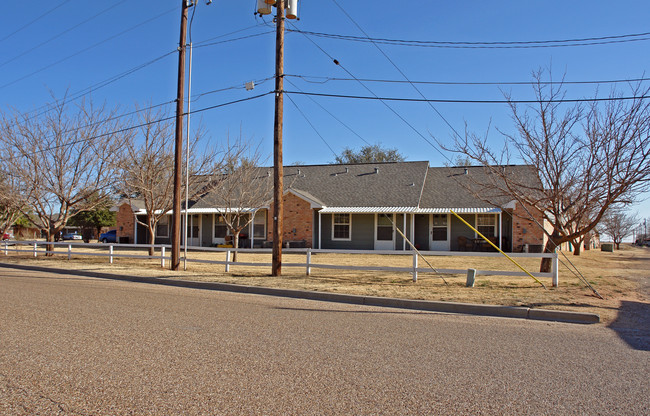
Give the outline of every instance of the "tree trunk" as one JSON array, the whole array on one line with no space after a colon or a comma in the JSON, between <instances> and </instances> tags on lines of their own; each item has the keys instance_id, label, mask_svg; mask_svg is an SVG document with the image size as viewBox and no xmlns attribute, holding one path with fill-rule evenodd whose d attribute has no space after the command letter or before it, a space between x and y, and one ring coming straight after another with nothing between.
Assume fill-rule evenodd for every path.
<instances>
[{"instance_id":1,"label":"tree trunk","mask_svg":"<svg viewBox=\"0 0 650 416\"><path fill-rule=\"evenodd\" d=\"M547 273L551 272L552 266L552 259L550 258L542 258L540 266L540 272ZM547 253L553 253L555 248L558 245L550 238L549 238L545 246L544 252Z\"/></svg>"},{"instance_id":2,"label":"tree trunk","mask_svg":"<svg viewBox=\"0 0 650 416\"><path fill-rule=\"evenodd\" d=\"M148 227L148 243L149 245L153 245L155 241L155 235L154 228L152 227ZM154 247L152 246L153 247L149 247L148 252L149 252L149 256L154 256Z\"/></svg>"},{"instance_id":3,"label":"tree trunk","mask_svg":"<svg viewBox=\"0 0 650 416\"><path fill-rule=\"evenodd\" d=\"M233 258L233 262L237 262L238 251L237 253L237 251L239 243L239 237L241 230L238 230L234 233L233 238L233 248L235 249L234 251Z\"/></svg>"},{"instance_id":4,"label":"tree trunk","mask_svg":"<svg viewBox=\"0 0 650 416\"><path fill-rule=\"evenodd\" d=\"M573 242L574 248L573 254L578 257L581 253L581 249L583 244L581 239L576 242Z\"/></svg>"}]
</instances>

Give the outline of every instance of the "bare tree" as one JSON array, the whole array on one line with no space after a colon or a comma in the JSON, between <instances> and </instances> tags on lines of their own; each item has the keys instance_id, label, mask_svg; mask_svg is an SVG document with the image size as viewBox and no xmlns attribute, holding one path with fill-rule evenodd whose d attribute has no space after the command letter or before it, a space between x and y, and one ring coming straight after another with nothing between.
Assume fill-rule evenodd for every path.
<instances>
[{"instance_id":1,"label":"bare tree","mask_svg":"<svg viewBox=\"0 0 650 416\"><path fill-rule=\"evenodd\" d=\"M20 183L17 177L9 172L0 172L0 235L4 236L7 232L22 215L26 207L26 201L21 194Z\"/></svg>"},{"instance_id":2,"label":"bare tree","mask_svg":"<svg viewBox=\"0 0 650 416\"><path fill-rule=\"evenodd\" d=\"M120 180L116 185L116 190L132 203L137 200L142 204L146 213L144 220L136 215L136 222L147 228L149 244L154 244L157 226L162 218L168 215L173 207L174 171L174 127L166 112L147 110L140 113L135 135L122 143L123 149L122 156L118 162ZM204 185L205 175L220 170L220 161L216 159L217 153L206 146L199 148L202 143L202 129L198 128L190 143L189 180L189 189L191 194L198 187ZM183 172L186 171L187 161L183 161ZM148 250L153 256L153 247ZM185 190L185 182L181 189Z\"/></svg>"},{"instance_id":3,"label":"bare tree","mask_svg":"<svg viewBox=\"0 0 650 416\"><path fill-rule=\"evenodd\" d=\"M248 141L243 140L241 136L234 143L228 142L223 153L223 168L221 172L211 178L210 185L204 189L203 199L209 199L210 203L220 208L220 214L232 238L233 248L238 248L240 235L243 230L251 224L257 211L269 202L272 197L272 176L269 169L261 167L263 160L259 147ZM237 261L237 252L235 251L233 261Z\"/></svg>"},{"instance_id":4,"label":"bare tree","mask_svg":"<svg viewBox=\"0 0 650 416\"><path fill-rule=\"evenodd\" d=\"M104 203L112 193L116 177L114 163L119 154L120 144L130 134L123 131L116 109L107 109L104 105L96 106L90 101L84 101L74 106L62 99L54 102L50 111L38 118L17 112L4 117L0 142L7 169L20 190L16 197L21 199L23 214L31 220L38 229L45 233L49 242L62 230L73 213L86 211Z\"/></svg>"},{"instance_id":5,"label":"bare tree","mask_svg":"<svg viewBox=\"0 0 650 416\"><path fill-rule=\"evenodd\" d=\"M538 211L554 227L544 251L550 252L566 241L580 241L584 234L594 229L612 204L628 204L650 188L650 102L645 98L649 90L632 87L632 99L625 99L616 93L611 93L609 102L594 101L586 107L579 104L567 107L562 101L564 94L562 87L542 82L542 72L537 72L535 76L536 104L523 109L511 102L512 117L517 130L517 134L503 133L507 141L503 150L497 152L488 145L487 138L468 133L463 139L457 139L452 150L469 157L489 170L498 180L488 185L511 196L525 207L530 207ZM506 174L501 166L509 163L513 153L522 161L533 168L534 181ZM550 271L550 261L543 260L541 270Z\"/></svg>"},{"instance_id":6,"label":"bare tree","mask_svg":"<svg viewBox=\"0 0 650 416\"><path fill-rule=\"evenodd\" d=\"M612 207L603 217L598 227L601 232L610 236L616 245L616 249L620 250L620 245L624 238L632 235L634 229L639 222L635 216L626 214L623 210L615 207Z\"/></svg>"}]
</instances>

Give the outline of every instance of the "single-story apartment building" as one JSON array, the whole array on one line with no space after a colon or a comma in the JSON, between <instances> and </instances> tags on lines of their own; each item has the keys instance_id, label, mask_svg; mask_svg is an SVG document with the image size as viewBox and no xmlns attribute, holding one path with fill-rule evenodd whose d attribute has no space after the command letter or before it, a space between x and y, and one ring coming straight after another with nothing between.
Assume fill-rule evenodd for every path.
<instances>
[{"instance_id":1,"label":"single-story apartment building","mask_svg":"<svg viewBox=\"0 0 650 416\"><path fill-rule=\"evenodd\" d=\"M540 213L530 208L526 209L508 195L492 195L479 198L473 190L480 183L490 183L490 173L482 167L430 167L427 161L408 162L285 166L284 171L284 206L283 239L289 246L329 249L384 250L410 250L409 239L419 250L470 251L482 249L483 245L474 231L453 215L452 210L506 251L540 250L545 243L544 231L536 224L544 221ZM191 199L187 212L188 224L188 242L190 246L213 246L227 242L229 232L224 223L225 204L208 191ZM243 232L240 247L268 247L272 239L272 200L262 206L244 208L253 220ZM135 221L136 216L147 215L138 201L129 201L119 205L117 217L118 241L146 243L147 231ZM156 234L156 244L170 244L171 214L159 221ZM536 176L530 166L510 165L502 168L524 180L537 181ZM259 168L270 173L272 168Z\"/></svg>"}]
</instances>

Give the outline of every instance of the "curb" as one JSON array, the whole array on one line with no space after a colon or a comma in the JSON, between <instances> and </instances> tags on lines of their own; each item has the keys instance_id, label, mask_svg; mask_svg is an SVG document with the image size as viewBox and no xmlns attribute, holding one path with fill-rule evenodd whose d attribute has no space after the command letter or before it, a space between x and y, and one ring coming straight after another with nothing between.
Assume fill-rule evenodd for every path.
<instances>
[{"instance_id":1,"label":"curb","mask_svg":"<svg viewBox=\"0 0 650 416\"><path fill-rule=\"evenodd\" d=\"M361 305L460 314L561 322L585 324L592 324L601 322L598 314L578 312L541 309L525 307L473 304L464 303L405 299L352 295L323 292L285 289L212 282L202 282L183 280L171 280L154 277L142 277L78 270L71 270L14 264L0 263L0 267L46 272L107 279L207 290L212 290L282 297Z\"/></svg>"}]
</instances>

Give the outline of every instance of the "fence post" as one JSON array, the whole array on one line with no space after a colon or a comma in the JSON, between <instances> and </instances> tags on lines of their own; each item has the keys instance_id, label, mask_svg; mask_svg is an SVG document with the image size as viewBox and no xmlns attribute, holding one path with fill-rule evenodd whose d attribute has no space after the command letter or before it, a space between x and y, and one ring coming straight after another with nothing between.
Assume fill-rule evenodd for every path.
<instances>
[{"instance_id":1,"label":"fence post","mask_svg":"<svg viewBox=\"0 0 650 416\"><path fill-rule=\"evenodd\" d=\"M311 266L310 268L311 258L311 248L309 248L307 249L306 258L306 264L307 262L306 271L306 275L309 276L310 276L311 272Z\"/></svg>"},{"instance_id":2,"label":"fence post","mask_svg":"<svg viewBox=\"0 0 650 416\"><path fill-rule=\"evenodd\" d=\"M558 287L559 283L559 270L558 253L553 253L552 264L552 271L553 275L552 280L552 286L554 287Z\"/></svg>"},{"instance_id":3,"label":"fence post","mask_svg":"<svg viewBox=\"0 0 650 416\"><path fill-rule=\"evenodd\" d=\"M71 244L68 244L68 260L71 260L71 250L72 252Z\"/></svg>"},{"instance_id":4,"label":"fence post","mask_svg":"<svg viewBox=\"0 0 650 416\"><path fill-rule=\"evenodd\" d=\"M418 266L418 253L415 251L413 251L413 273L412 271L413 278L413 282L417 282L418 274L417 270Z\"/></svg>"},{"instance_id":5,"label":"fence post","mask_svg":"<svg viewBox=\"0 0 650 416\"><path fill-rule=\"evenodd\" d=\"M163 245L161 248L161 267L164 268L165 266L165 248Z\"/></svg>"},{"instance_id":6,"label":"fence post","mask_svg":"<svg viewBox=\"0 0 650 416\"><path fill-rule=\"evenodd\" d=\"M37 257L37 244L35 241L33 244L33 257ZM47 248L47 245L46 246Z\"/></svg>"},{"instance_id":7,"label":"fence post","mask_svg":"<svg viewBox=\"0 0 650 416\"><path fill-rule=\"evenodd\" d=\"M231 254L230 250L226 250L226 257L225 272L229 272L230 270L230 262Z\"/></svg>"},{"instance_id":8,"label":"fence post","mask_svg":"<svg viewBox=\"0 0 650 416\"><path fill-rule=\"evenodd\" d=\"M109 263L112 264L113 264L113 246L112 242L109 246Z\"/></svg>"}]
</instances>

